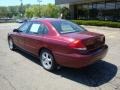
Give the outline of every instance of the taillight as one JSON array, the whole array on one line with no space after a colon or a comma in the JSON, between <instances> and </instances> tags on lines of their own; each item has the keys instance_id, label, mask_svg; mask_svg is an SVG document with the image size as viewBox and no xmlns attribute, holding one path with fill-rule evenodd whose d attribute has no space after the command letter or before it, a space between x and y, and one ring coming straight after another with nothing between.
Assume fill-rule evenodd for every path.
<instances>
[{"instance_id":1,"label":"taillight","mask_svg":"<svg viewBox=\"0 0 120 90\"><path fill-rule=\"evenodd\" d=\"M83 43L79 40L77 40L73 41L73 42L69 44L69 47L76 49L83 50L87 50L87 49Z\"/></svg>"}]
</instances>

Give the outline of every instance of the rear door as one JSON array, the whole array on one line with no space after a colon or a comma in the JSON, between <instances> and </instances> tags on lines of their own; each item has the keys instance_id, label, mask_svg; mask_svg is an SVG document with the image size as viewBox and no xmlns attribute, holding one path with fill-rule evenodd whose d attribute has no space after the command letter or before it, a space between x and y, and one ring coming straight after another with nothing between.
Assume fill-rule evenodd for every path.
<instances>
[{"instance_id":1,"label":"rear door","mask_svg":"<svg viewBox=\"0 0 120 90\"><path fill-rule=\"evenodd\" d=\"M44 45L44 34L48 33L47 32L47 28L44 27L46 26L42 23L38 22L33 22L30 28L25 36L25 42L24 46L25 50L35 55L38 55L38 52L40 48Z\"/></svg>"}]
</instances>

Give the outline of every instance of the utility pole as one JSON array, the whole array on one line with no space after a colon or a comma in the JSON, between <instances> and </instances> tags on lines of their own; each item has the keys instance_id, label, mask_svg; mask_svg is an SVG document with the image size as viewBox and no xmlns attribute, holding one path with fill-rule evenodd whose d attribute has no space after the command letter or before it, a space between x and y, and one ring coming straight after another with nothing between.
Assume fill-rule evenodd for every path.
<instances>
[{"instance_id":1,"label":"utility pole","mask_svg":"<svg viewBox=\"0 0 120 90\"><path fill-rule=\"evenodd\" d=\"M40 2L41 4L42 0L37 0L38 4L39 2L39 16L40 18L40 14L41 10L40 9L41 9Z\"/></svg>"},{"instance_id":2,"label":"utility pole","mask_svg":"<svg viewBox=\"0 0 120 90\"><path fill-rule=\"evenodd\" d=\"M23 0L20 0L20 4L21 2L20 7L20 15L22 18L23 14Z\"/></svg>"}]
</instances>

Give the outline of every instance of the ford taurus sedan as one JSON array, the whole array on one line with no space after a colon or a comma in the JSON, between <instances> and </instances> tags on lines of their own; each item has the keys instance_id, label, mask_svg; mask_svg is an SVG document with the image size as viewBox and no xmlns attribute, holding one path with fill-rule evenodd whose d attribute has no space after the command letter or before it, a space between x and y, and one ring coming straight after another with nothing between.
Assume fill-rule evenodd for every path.
<instances>
[{"instance_id":1,"label":"ford taurus sedan","mask_svg":"<svg viewBox=\"0 0 120 90\"><path fill-rule=\"evenodd\" d=\"M20 49L30 54L39 58L41 64L43 68L49 71L55 70L57 66L62 66L76 68L86 67L87 66L94 63L95 62L102 59L106 56L108 50L108 46L105 43L105 37L103 34L93 33L95 32L90 32L85 29L84 28L69 21L60 19L45 18L43 19L38 19L30 21L27 22L23 24L18 28L13 30L13 32L8 34L8 39L9 47L11 50Z\"/></svg>"}]
</instances>

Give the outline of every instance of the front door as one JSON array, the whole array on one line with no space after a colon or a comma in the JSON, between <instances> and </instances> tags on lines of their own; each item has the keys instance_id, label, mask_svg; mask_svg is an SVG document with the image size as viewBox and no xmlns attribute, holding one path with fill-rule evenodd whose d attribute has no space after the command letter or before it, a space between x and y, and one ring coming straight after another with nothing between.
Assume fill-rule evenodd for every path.
<instances>
[{"instance_id":1,"label":"front door","mask_svg":"<svg viewBox=\"0 0 120 90\"><path fill-rule=\"evenodd\" d=\"M14 36L15 40L14 38L15 41L14 41L17 46L23 49L24 49L24 43L25 41L24 36L25 36L27 31L30 27L31 23L29 22L27 22L25 23L18 28L19 32L15 32Z\"/></svg>"}]
</instances>

